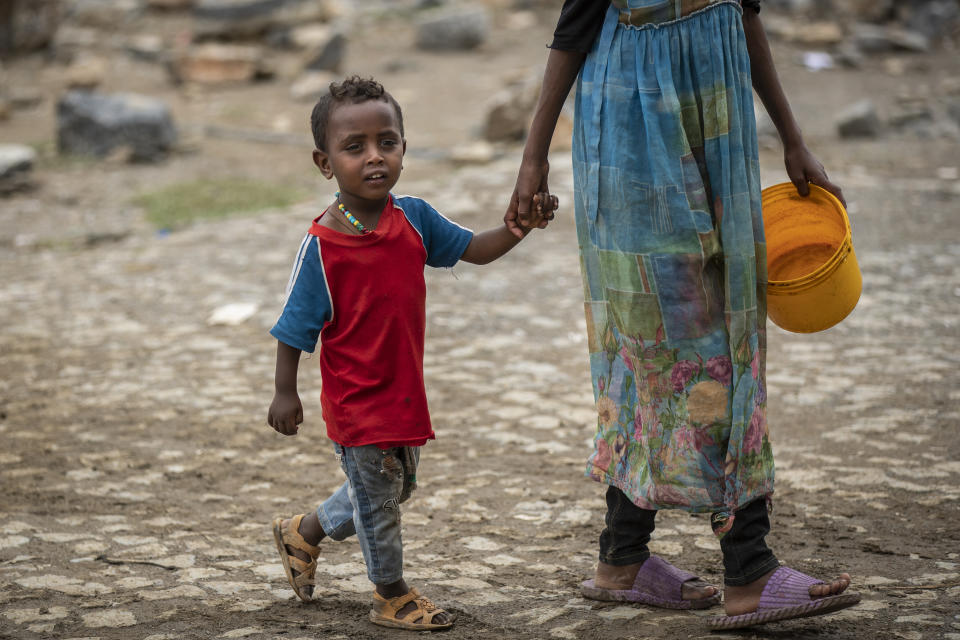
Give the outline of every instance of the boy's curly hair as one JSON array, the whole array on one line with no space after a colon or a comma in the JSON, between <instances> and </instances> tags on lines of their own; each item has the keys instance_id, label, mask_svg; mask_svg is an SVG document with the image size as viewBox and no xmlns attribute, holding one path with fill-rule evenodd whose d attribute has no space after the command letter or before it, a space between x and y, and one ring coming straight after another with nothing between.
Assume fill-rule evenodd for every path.
<instances>
[{"instance_id":1,"label":"boy's curly hair","mask_svg":"<svg viewBox=\"0 0 960 640\"><path fill-rule=\"evenodd\" d=\"M388 103L394 108L397 116L401 136L404 136L403 120L401 108L391 94L386 91L382 85L371 78L367 79L354 75L338 83L334 82L329 85L329 93L321 97L314 107L311 116L311 128L316 147L323 151L327 150L326 139L329 117L333 107L338 104L348 103L353 104L361 103L370 100L380 100Z\"/></svg>"}]
</instances>

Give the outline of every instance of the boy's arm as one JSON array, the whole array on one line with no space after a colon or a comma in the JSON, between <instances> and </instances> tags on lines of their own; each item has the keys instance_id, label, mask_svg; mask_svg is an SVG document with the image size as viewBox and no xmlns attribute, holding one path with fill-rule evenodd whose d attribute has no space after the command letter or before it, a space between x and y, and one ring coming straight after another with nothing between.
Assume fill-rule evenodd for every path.
<instances>
[{"instance_id":1,"label":"boy's arm","mask_svg":"<svg viewBox=\"0 0 960 640\"><path fill-rule=\"evenodd\" d=\"M743 23L751 66L753 86L777 129L783 145L786 170L790 179L795 185L801 195L806 196L809 192L808 183L817 184L833 194L845 205L841 188L830 181L823 166L806 147L799 126L794 117L775 68L768 42L759 14L751 10L744 10Z\"/></svg>"},{"instance_id":2,"label":"boy's arm","mask_svg":"<svg viewBox=\"0 0 960 640\"><path fill-rule=\"evenodd\" d=\"M504 225L496 228L487 230L474 235L461 257L462 261L480 265L487 264L500 257L506 253L520 242L522 238L515 235ZM530 230L523 230L524 236Z\"/></svg>"},{"instance_id":3,"label":"boy's arm","mask_svg":"<svg viewBox=\"0 0 960 640\"><path fill-rule=\"evenodd\" d=\"M270 426L283 435L295 435L298 430L298 425L303 422L303 414L302 405L297 392L297 376L301 351L278 340L275 379L275 395L268 411L267 421Z\"/></svg>"},{"instance_id":4,"label":"boy's arm","mask_svg":"<svg viewBox=\"0 0 960 640\"><path fill-rule=\"evenodd\" d=\"M518 235L505 225L475 234L461 256L459 260L480 265L487 264L502 256L515 246L534 228L544 228L553 217L553 212L557 207L557 197L546 193L540 193L533 197L533 207L529 215L529 227L516 227L522 235Z\"/></svg>"}]
</instances>

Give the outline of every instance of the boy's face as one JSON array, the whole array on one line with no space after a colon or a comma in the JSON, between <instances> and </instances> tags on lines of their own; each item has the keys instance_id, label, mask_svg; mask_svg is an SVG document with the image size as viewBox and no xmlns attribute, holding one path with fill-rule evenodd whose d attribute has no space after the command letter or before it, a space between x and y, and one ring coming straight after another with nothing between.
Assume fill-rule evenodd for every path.
<instances>
[{"instance_id":1,"label":"boy's face","mask_svg":"<svg viewBox=\"0 0 960 640\"><path fill-rule=\"evenodd\" d=\"M401 134L395 109L390 103L379 100L367 100L356 104L350 103L336 105L329 115L327 131L327 151L316 149L313 153L314 162L326 178L336 177L341 194L341 199L382 201L397 182L401 173L406 144Z\"/></svg>"}]
</instances>

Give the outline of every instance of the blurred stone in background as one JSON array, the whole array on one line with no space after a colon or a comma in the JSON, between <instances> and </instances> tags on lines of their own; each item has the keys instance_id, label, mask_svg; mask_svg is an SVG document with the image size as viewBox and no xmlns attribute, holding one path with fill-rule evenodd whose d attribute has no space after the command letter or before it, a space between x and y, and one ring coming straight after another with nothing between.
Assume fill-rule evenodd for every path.
<instances>
[{"instance_id":1,"label":"blurred stone in background","mask_svg":"<svg viewBox=\"0 0 960 640\"><path fill-rule=\"evenodd\" d=\"M443 9L434 12L429 12L418 21L416 41L419 48L429 50L468 50L477 48L487 40L491 26L491 19L487 10L482 7Z\"/></svg>"},{"instance_id":2,"label":"blurred stone in background","mask_svg":"<svg viewBox=\"0 0 960 640\"><path fill-rule=\"evenodd\" d=\"M23 190L33 187L32 172L36 159L36 151L29 146L17 144L0 144L0 195L6 195L15 191Z\"/></svg>"},{"instance_id":3,"label":"blurred stone in background","mask_svg":"<svg viewBox=\"0 0 960 640\"><path fill-rule=\"evenodd\" d=\"M2 0L0 4L0 56L15 53L23 53L43 48L49 45L54 36L62 18L61 0Z\"/></svg>"},{"instance_id":4,"label":"blurred stone in background","mask_svg":"<svg viewBox=\"0 0 960 640\"><path fill-rule=\"evenodd\" d=\"M328 21L337 15L338 10L335 4L321 0L198 0L194 5L193 13L196 23L196 39L240 40L260 38L269 35L272 31L289 29L307 23Z\"/></svg>"},{"instance_id":5,"label":"blurred stone in background","mask_svg":"<svg viewBox=\"0 0 960 640\"><path fill-rule=\"evenodd\" d=\"M169 107L162 101L145 96L133 94L106 94L83 91L70 91L61 98L57 105L57 144L59 152L104 157L120 151L128 154L127 159L132 162L153 162L164 158L174 145L177 137Z\"/></svg>"}]
</instances>

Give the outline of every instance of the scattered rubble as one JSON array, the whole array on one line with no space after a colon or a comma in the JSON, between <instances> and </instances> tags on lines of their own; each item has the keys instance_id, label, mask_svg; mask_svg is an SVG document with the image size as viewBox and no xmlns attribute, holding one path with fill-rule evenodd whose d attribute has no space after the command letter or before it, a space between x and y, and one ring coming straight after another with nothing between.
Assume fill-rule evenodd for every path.
<instances>
[{"instance_id":1,"label":"scattered rubble","mask_svg":"<svg viewBox=\"0 0 960 640\"><path fill-rule=\"evenodd\" d=\"M360 10L343 0L8 0L0 14L0 55L21 55L48 47L47 65L60 65L60 90L100 90L108 83L114 63L110 56L119 51L126 54L128 63L163 64L173 84L196 85L185 90L210 90L274 78L285 84L293 101L314 102L345 71L351 28ZM960 0L920 0L908 4L891 0L764 0L764 21L771 38L786 40L802 50L793 58L812 72L870 66L904 78L926 65L924 54L960 45ZM441 0L410 0L400 3L414 25L414 45L421 50L472 52L485 45L493 28L517 30L534 23L551 4L544 0L516 0L508 7L502 1L470 6ZM875 106L860 103L838 119L837 128L842 137L875 137L884 132L911 136L953 135L960 120L960 106L948 97L960 92L960 80L948 77L936 92L925 94L917 105L879 105L890 117L881 120ZM520 82L505 82L501 92L493 94L482 120L475 127L483 144L516 144L525 138L540 82L539 72ZM0 120L15 118L17 110L33 108L43 99L39 93L15 95L10 88L0 92ZM572 127L572 107L563 111L552 149L569 146L568 134ZM416 68L417 61L385 60L385 73ZM161 33L143 27L151 19L173 20L178 26ZM490 156L486 146L463 152L467 163ZM100 147L116 144L109 135L106 143L78 145L100 157ZM69 136L60 132L60 148L74 152ZM132 152L139 159L156 157L154 150ZM761 132L761 144L768 145L773 137ZM108 122L115 114L101 115ZM159 139L174 137L164 132Z\"/></svg>"}]
</instances>

